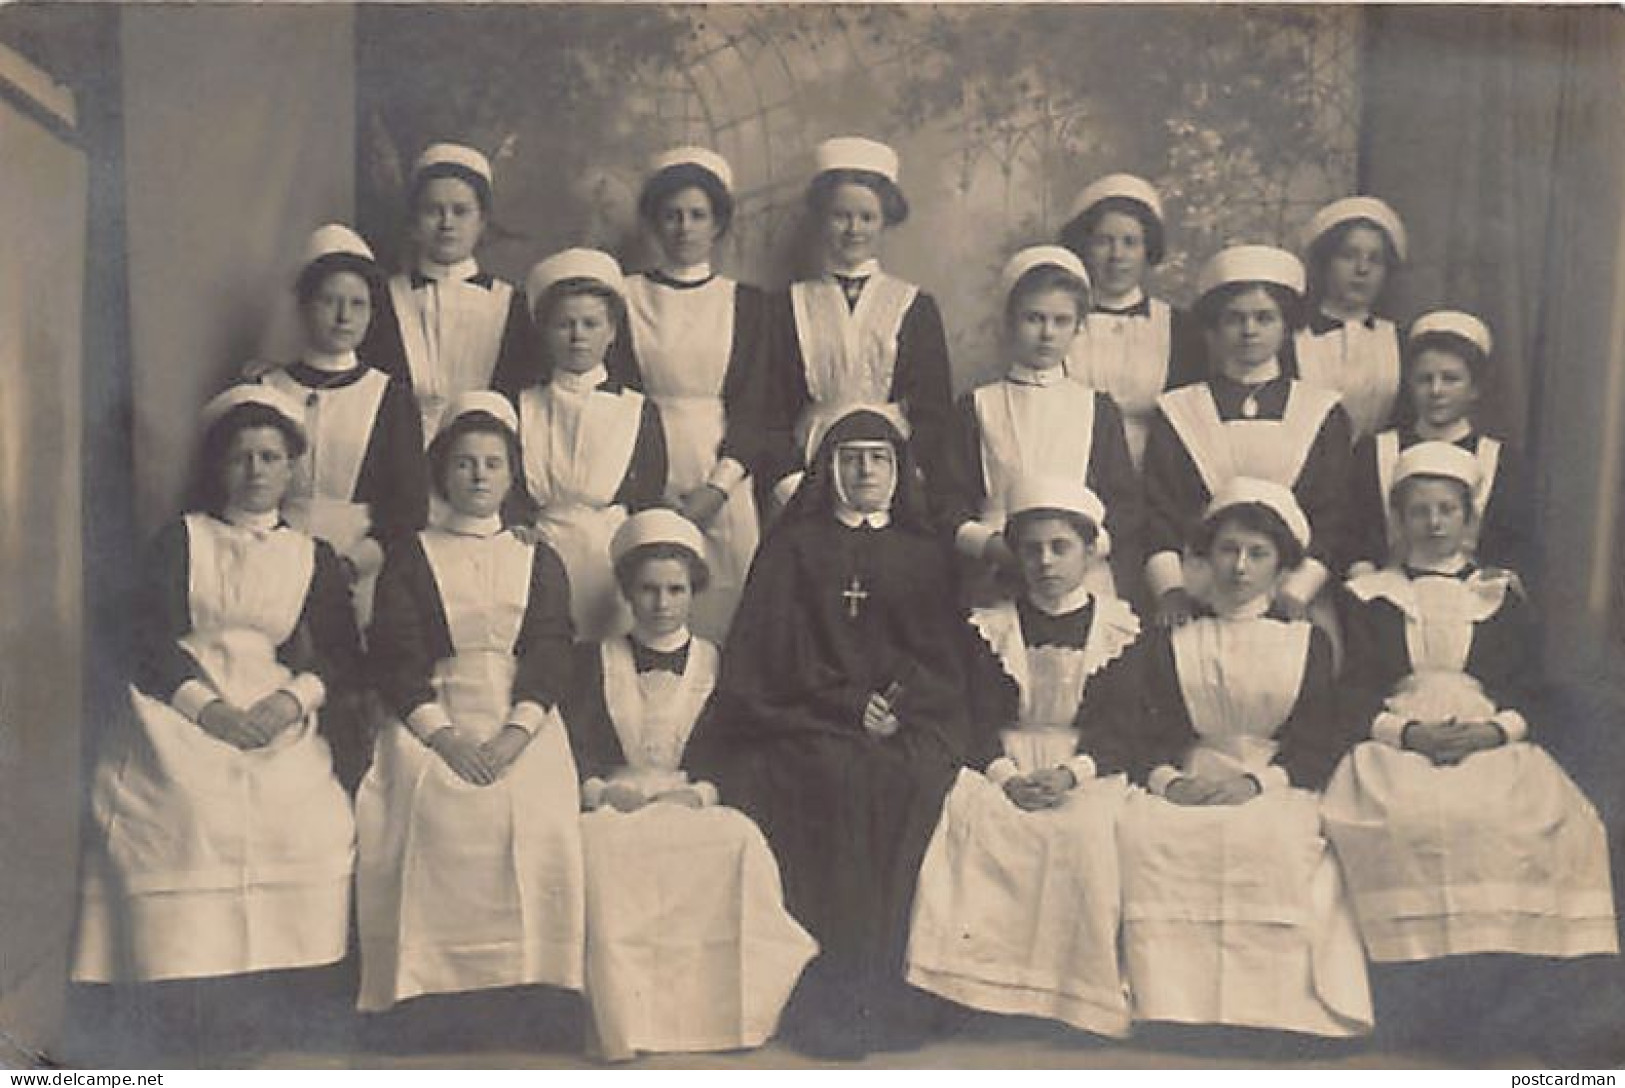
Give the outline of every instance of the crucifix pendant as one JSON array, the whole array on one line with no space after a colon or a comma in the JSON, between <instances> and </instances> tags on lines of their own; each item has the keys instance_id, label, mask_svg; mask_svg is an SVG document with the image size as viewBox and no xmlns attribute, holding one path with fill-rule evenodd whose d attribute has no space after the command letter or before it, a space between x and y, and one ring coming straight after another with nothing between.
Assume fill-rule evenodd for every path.
<instances>
[{"instance_id":1,"label":"crucifix pendant","mask_svg":"<svg viewBox=\"0 0 1625 1088\"><path fill-rule=\"evenodd\" d=\"M854 573L847 588L843 590L841 595L847 606L847 612L848 618L854 620L858 618L861 605L870 594L863 588L858 576Z\"/></svg>"}]
</instances>

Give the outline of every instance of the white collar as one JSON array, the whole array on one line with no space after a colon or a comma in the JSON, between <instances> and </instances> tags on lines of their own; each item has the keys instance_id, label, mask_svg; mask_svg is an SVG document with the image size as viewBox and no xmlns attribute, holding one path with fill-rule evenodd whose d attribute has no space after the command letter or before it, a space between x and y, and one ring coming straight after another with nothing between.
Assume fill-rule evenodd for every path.
<instances>
[{"instance_id":1,"label":"white collar","mask_svg":"<svg viewBox=\"0 0 1625 1088\"><path fill-rule=\"evenodd\" d=\"M1239 377L1228 367L1222 368L1221 372L1223 376L1236 383L1249 386L1256 385L1279 378L1282 373L1278 358L1272 358L1265 363L1248 371L1245 378Z\"/></svg>"},{"instance_id":2,"label":"white collar","mask_svg":"<svg viewBox=\"0 0 1625 1088\"><path fill-rule=\"evenodd\" d=\"M489 538L501 532L504 528L499 512L482 517L476 517L462 514L450 509L438 524L440 528L456 535L480 538Z\"/></svg>"},{"instance_id":3,"label":"white collar","mask_svg":"<svg viewBox=\"0 0 1625 1088\"><path fill-rule=\"evenodd\" d=\"M280 512L276 510L256 512L228 509L224 512L223 520L234 527L251 531L257 534L263 534L275 529L281 520Z\"/></svg>"},{"instance_id":4,"label":"white collar","mask_svg":"<svg viewBox=\"0 0 1625 1088\"><path fill-rule=\"evenodd\" d=\"M416 268L421 275L436 282L463 281L479 273L480 269L476 259L469 257L449 265L440 264L421 257Z\"/></svg>"},{"instance_id":5,"label":"white collar","mask_svg":"<svg viewBox=\"0 0 1625 1088\"><path fill-rule=\"evenodd\" d=\"M1229 608L1222 608L1215 602L1213 606L1216 616L1222 620L1249 620L1263 617L1270 606L1272 594L1267 591Z\"/></svg>"},{"instance_id":6,"label":"white collar","mask_svg":"<svg viewBox=\"0 0 1625 1088\"><path fill-rule=\"evenodd\" d=\"M1021 363L1012 363L1004 379L1015 384L1042 387L1058 384L1067 378L1067 366L1064 360L1055 366L1041 369Z\"/></svg>"},{"instance_id":7,"label":"white collar","mask_svg":"<svg viewBox=\"0 0 1625 1088\"><path fill-rule=\"evenodd\" d=\"M1102 307L1113 310L1124 310L1139 305L1146 297L1142 286L1136 285L1122 297L1110 298L1100 295L1095 296L1093 303L1095 307Z\"/></svg>"},{"instance_id":8,"label":"white collar","mask_svg":"<svg viewBox=\"0 0 1625 1088\"><path fill-rule=\"evenodd\" d=\"M560 392L579 395L591 392L608 379L607 367L601 363L588 371L579 373L556 367L549 383Z\"/></svg>"},{"instance_id":9,"label":"white collar","mask_svg":"<svg viewBox=\"0 0 1625 1088\"><path fill-rule=\"evenodd\" d=\"M663 275L670 279L683 284L699 284L712 276L713 272L710 261L704 261L693 265L679 267L666 265L662 265L660 270Z\"/></svg>"},{"instance_id":10,"label":"white collar","mask_svg":"<svg viewBox=\"0 0 1625 1088\"><path fill-rule=\"evenodd\" d=\"M1321 314L1328 318L1344 322L1345 327L1362 324L1373 315L1369 309L1357 312L1341 310L1326 300L1322 300L1319 307Z\"/></svg>"},{"instance_id":11,"label":"white collar","mask_svg":"<svg viewBox=\"0 0 1625 1088\"><path fill-rule=\"evenodd\" d=\"M359 365L359 361L354 351L348 351L343 353L333 354L306 352L302 361L311 368L328 373L339 373L353 369Z\"/></svg>"},{"instance_id":12,"label":"white collar","mask_svg":"<svg viewBox=\"0 0 1625 1088\"><path fill-rule=\"evenodd\" d=\"M1469 436L1473 430L1471 419L1463 418L1439 431L1432 431L1425 421L1420 420L1416 422L1415 429L1418 436L1424 440L1454 443Z\"/></svg>"},{"instance_id":13,"label":"white collar","mask_svg":"<svg viewBox=\"0 0 1625 1088\"><path fill-rule=\"evenodd\" d=\"M1040 611L1049 616L1060 616L1074 612L1086 606L1092 600L1092 595L1087 585L1081 584L1062 596L1053 606L1045 604L1030 592L1027 595L1027 601Z\"/></svg>"},{"instance_id":14,"label":"white collar","mask_svg":"<svg viewBox=\"0 0 1625 1088\"><path fill-rule=\"evenodd\" d=\"M891 524L890 512L886 510L864 513L838 502L835 507L834 513L837 520L848 528L858 528L864 525L874 529L885 529Z\"/></svg>"},{"instance_id":15,"label":"white collar","mask_svg":"<svg viewBox=\"0 0 1625 1088\"><path fill-rule=\"evenodd\" d=\"M690 642L692 636L686 624L666 636L647 636L635 625L629 636L638 644L648 650L659 653L670 653L680 650Z\"/></svg>"},{"instance_id":16,"label":"white collar","mask_svg":"<svg viewBox=\"0 0 1625 1088\"><path fill-rule=\"evenodd\" d=\"M1470 560L1464 552L1458 551L1451 556L1439 561L1431 563L1413 562L1407 560L1407 565L1413 570L1425 573L1455 576L1469 564Z\"/></svg>"},{"instance_id":17,"label":"white collar","mask_svg":"<svg viewBox=\"0 0 1625 1088\"><path fill-rule=\"evenodd\" d=\"M851 278L865 278L870 277L880 271L879 258L870 258L851 268L826 268L826 272L830 275L839 275Z\"/></svg>"}]
</instances>

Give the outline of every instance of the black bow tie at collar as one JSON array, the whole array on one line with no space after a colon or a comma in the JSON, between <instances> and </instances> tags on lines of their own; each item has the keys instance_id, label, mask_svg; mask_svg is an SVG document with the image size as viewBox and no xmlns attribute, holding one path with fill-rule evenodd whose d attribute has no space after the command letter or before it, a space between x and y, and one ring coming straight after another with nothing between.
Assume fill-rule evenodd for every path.
<instances>
[{"instance_id":1,"label":"black bow tie at collar","mask_svg":"<svg viewBox=\"0 0 1625 1088\"><path fill-rule=\"evenodd\" d=\"M654 671L665 671L680 676L685 672L691 643L686 643L678 649L670 651L660 651L648 648L635 639L629 639L632 649L635 669L639 674Z\"/></svg>"},{"instance_id":2,"label":"black bow tie at collar","mask_svg":"<svg viewBox=\"0 0 1625 1088\"><path fill-rule=\"evenodd\" d=\"M1094 312L1117 317L1132 317L1149 318L1151 313L1150 297L1144 295L1138 302L1122 308L1114 308L1096 304Z\"/></svg>"},{"instance_id":3,"label":"black bow tie at collar","mask_svg":"<svg viewBox=\"0 0 1625 1088\"><path fill-rule=\"evenodd\" d=\"M494 286L494 277L490 272L481 271L469 276L463 281L489 290ZM410 273L410 283L413 290L424 288L437 281L415 270Z\"/></svg>"},{"instance_id":4,"label":"black bow tie at collar","mask_svg":"<svg viewBox=\"0 0 1625 1088\"><path fill-rule=\"evenodd\" d=\"M1469 562L1458 571L1451 573L1422 569L1408 565L1404 565L1404 571L1407 577L1413 580L1429 577L1451 578L1462 581L1466 581L1473 575L1477 573L1479 568L1474 564Z\"/></svg>"},{"instance_id":5,"label":"black bow tie at collar","mask_svg":"<svg viewBox=\"0 0 1625 1088\"><path fill-rule=\"evenodd\" d=\"M1318 311L1310 316L1308 323L1309 330L1313 335L1320 336L1345 327L1346 323L1343 319L1330 316L1322 312ZM1371 330L1376 329L1376 320L1375 315L1368 315L1358 323Z\"/></svg>"}]
</instances>

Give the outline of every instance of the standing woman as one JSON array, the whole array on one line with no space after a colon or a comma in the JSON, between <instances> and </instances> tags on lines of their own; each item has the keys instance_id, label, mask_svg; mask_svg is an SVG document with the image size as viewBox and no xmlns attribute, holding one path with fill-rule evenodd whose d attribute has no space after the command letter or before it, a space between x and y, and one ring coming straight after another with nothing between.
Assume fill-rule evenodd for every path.
<instances>
[{"instance_id":1,"label":"standing woman","mask_svg":"<svg viewBox=\"0 0 1625 1088\"><path fill-rule=\"evenodd\" d=\"M376 757L356 799L360 847L357 904L363 968L357 1008L375 1012L417 995L538 984L581 989L583 969L584 900L575 770L565 729L555 708L569 681L571 644L568 582L560 559L544 544L529 544L503 523L502 510L512 492L519 490L517 420L508 400L484 390L454 400L429 451L434 487L449 509L441 524L393 545L379 587L377 615L369 637L375 680L394 719L378 736Z\"/></svg>"},{"instance_id":2,"label":"standing woman","mask_svg":"<svg viewBox=\"0 0 1625 1088\"><path fill-rule=\"evenodd\" d=\"M73 978L93 982L193 979L330 964L345 956L355 827L317 719L329 696L361 676L360 647L340 562L329 546L287 525L280 509L306 441L301 407L262 385L228 389L208 404L191 511L159 532L147 563L134 643L139 649L127 727L111 733L91 789L94 846L87 854Z\"/></svg>"},{"instance_id":3,"label":"standing woman","mask_svg":"<svg viewBox=\"0 0 1625 1088\"><path fill-rule=\"evenodd\" d=\"M1126 963L1136 1019L1282 1029L1337 1038L1370 1032L1373 1020L1364 956L1334 855L1320 832L1319 793L1344 749L1327 635L1309 623L1268 617L1275 582L1304 558L1311 525L1286 487L1238 477L1220 489L1195 533L1192 550L1207 556L1213 571L1212 615L1158 634L1149 647L1146 688L1150 708L1142 731L1141 780L1148 792L1131 793L1118 824Z\"/></svg>"},{"instance_id":4,"label":"standing woman","mask_svg":"<svg viewBox=\"0 0 1625 1088\"><path fill-rule=\"evenodd\" d=\"M1297 379L1338 393L1351 422L1353 441L1365 438L1390 425L1400 384L1400 336L1394 323L1373 313L1391 274L1407 259L1407 235L1403 222L1389 205L1373 197L1350 197L1331 203L1317 212L1306 228L1304 249L1308 275L1308 312L1305 325L1293 336L1288 369L1295 363Z\"/></svg>"},{"instance_id":5,"label":"standing woman","mask_svg":"<svg viewBox=\"0 0 1625 1088\"><path fill-rule=\"evenodd\" d=\"M466 392L491 388L496 380L516 389L530 360L529 323L521 296L512 285L481 269L475 255L493 210L493 173L485 154L455 143L435 143L426 148L413 166L407 193L411 249L410 268L390 278L384 311L376 319L360 352L366 361L408 384L419 408L424 441L432 440L447 403Z\"/></svg>"},{"instance_id":6,"label":"standing woman","mask_svg":"<svg viewBox=\"0 0 1625 1088\"><path fill-rule=\"evenodd\" d=\"M702 636L720 640L725 634L756 547L759 532L755 502L748 482L764 440L762 346L765 310L763 292L713 271L713 249L730 227L734 209L731 168L720 155L698 147L682 147L657 155L639 201L640 216L660 247L662 259L657 269L628 277L626 288L631 340L642 388L658 407L669 453L665 499L704 531L711 589L695 601L694 627Z\"/></svg>"},{"instance_id":7,"label":"standing woman","mask_svg":"<svg viewBox=\"0 0 1625 1088\"><path fill-rule=\"evenodd\" d=\"M531 499L540 506L535 525L563 561L569 576L572 613L579 636L592 641L625 629L626 619L613 574L609 548L614 532L629 514L659 503L666 489L667 457L663 428L654 402L610 377L605 360L625 324L625 284L619 264L608 253L577 247L560 252L533 266L526 285L549 378L544 384L523 389L517 401L524 479Z\"/></svg>"},{"instance_id":8,"label":"standing woman","mask_svg":"<svg viewBox=\"0 0 1625 1088\"><path fill-rule=\"evenodd\" d=\"M837 137L822 142L815 151L817 170L805 198L816 229L823 272L815 278L797 282L772 305L769 357L774 370L769 389L770 465L766 475L776 501L782 506L795 491L825 429L853 404L881 405L908 440L927 481L936 475L944 432L951 410L951 372L942 317L932 296L881 269L877 251L884 232L906 221L909 206L899 185L899 157L890 146L860 137Z\"/></svg>"},{"instance_id":9,"label":"standing woman","mask_svg":"<svg viewBox=\"0 0 1625 1088\"><path fill-rule=\"evenodd\" d=\"M1341 555L1350 451L1349 422L1334 393L1291 378L1281 365L1280 352L1288 334L1297 324L1303 285L1303 267L1290 253L1268 246L1237 246L1220 252L1206 263L1200 275L1197 314L1205 330L1214 373L1205 381L1164 394L1152 423L1144 469L1148 514L1146 575L1163 625L1187 623L1212 577L1204 562L1182 563L1182 552L1215 495L1237 475L1265 480L1290 488L1314 532L1304 564L1272 586L1275 608L1288 618L1303 619Z\"/></svg>"},{"instance_id":10,"label":"standing woman","mask_svg":"<svg viewBox=\"0 0 1625 1088\"><path fill-rule=\"evenodd\" d=\"M348 227L330 223L312 233L295 289L306 339L301 361L266 373L259 381L302 406L302 422L309 446L290 487L287 520L333 546L346 566L361 623L370 617L373 586L383 560L383 542L419 529L426 521L428 504L419 411L405 383L363 363L357 355L382 293L382 279L369 246Z\"/></svg>"},{"instance_id":11,"label":"standing woman","mask_svg":"<svg viewBox=\"0 0 1625 1088\"><path fill-rule=\"evenodd\" d=\"M1128 174L1113 174L1098 179L1082 190L1058 241L1084 261L1093 289L1093 306L1084 319L1069 356L1069 373L1085 386L1109 394L1123 414L1125 433L1136 470L1142 465L1151 420L1159 394L1205 378L1205 349L1200 327L1191 316L1160 299L1148 297L1145 287L1148 272L1162 262L1166 247L1166 228L1160 196L1147 180Z\"/></svg>"}]
</instances>

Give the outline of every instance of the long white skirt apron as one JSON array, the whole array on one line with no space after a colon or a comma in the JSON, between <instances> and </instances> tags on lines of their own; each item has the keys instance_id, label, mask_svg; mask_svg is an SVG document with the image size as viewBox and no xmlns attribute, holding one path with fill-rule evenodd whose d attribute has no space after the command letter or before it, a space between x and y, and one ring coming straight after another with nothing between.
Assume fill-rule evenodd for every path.
<instances>
[{"instance_id":1,"label":"long white skirt apron","mask_svg":"<svg viewBox=\"0 0 1625 1088\"><path fill-rule=\"evenodd\" d=\"M1371 959L1378 962L1416 961L1456 954L1493 952L1569 957L1618 952L1606 833L1595 808L1544 750L1523 741L1475 753L1455 766L1436 767L1425 755L1370 741L1357 746L1341 761L1321 805L1326 827L1348 879L1359 924ZM1467 674L1434 673L1390 703L1394 710L1431 721L1440 716L1487 717L1495 710Z\"/></svg>"},{"instance_id":2,"label":"long white skirt apron","mask_svg":"<svg viewBox=\"0 0 1625 1088\"><path fill-rule=\"evenodd\" d=\"M581 817L587 869L587 983L599 1046L605 1058L622 1061L641 1051L686 1052L737 1049L762 1045L775 1032L781 1009L818 945L785 910L778 866L758 828L739 811L724 807L691 808L653 803L631 814L604 808Z\"/></svg>"},{"instance_id":3,"label":"long white skirt apron","mask_svg":"<svg viewBox=\"0 0 1625 1088\"><path fill-rule=\"evenodd\" d=\"M1270 790L1239 806L1181 806L1141 790L1131 791L1118 824L1127 968L1136 1019L1284 1029L1324 1036L1354 1036L1371 1030L1373 1017L1362 949L1335 860L1320 833L1316 794L1291 788Z\"/></svg>"},{"instance_id":4,"label":"long white skirt apron","mask_svg":"<svg viewBox=\"0 0 1625 1088\"><path fill-rule=\"evenodd\" d=\"M289 727L264 748L244 751L215 738L169 706L132 688L129 725L116 752L99 765L92 787L93 844L86 857L80 926L72 974L79 981L108 982L209 977L333 963L345 956L355 827L315 713ZM255 626L198 626L183 642L221 698L245 709L290 681L292 673L276 659L277 646L290 636L302 610L311 567L311 541L284 531L257 546L285 553L229 582L235 601L225 618ZM215 579L211 535L194 527L189 543L195 617L200 615L199 596Z\"/></svg>"},{"instance_id":5,"label":"long white skirt apron","mask_svg":"<svg viewBox=\"0 0 1625 1088\"><path fill-rule=\"evenodd\" d=\"M622 632L630 628L630 613L619 591L610 554L610 545L615 532L628 516L623 506L615 505L597 507L584 504L555 502L543 508L536 520L536 528L561 559L569 581L571 611L577 639L592 642Z\"/></svg>"},{"instance_id":6,"label":"long white skirt apron","mask_svg":"<svg viewBox=\"0 0 1625 1088\"><path fill-rule=\"evenodd\" d=\"M579 989L583 980L584 900L577 775L564 729L555 712L497 783L481 787L465 782L400 722L392 722L378 738L376 758L356 797L359 835L358 903L363 972L357 1008L373 1012L415 995L533 984ZM433 681L439 700L460 728L481 744L502 730L508 713L516 660L507 652L462 653L438 663Z\"/></svg>"},{"instance_id":7,"label":"long white skirt apron","mask_svg":"<svg viewBox=\"0 0 1625 1088\"><path fill-rule=\"evenodd\" d=\"M1083 782L1056 808L1032 812L1019 810L998 786L977 772L962 769L929 845L920 873L907 960L907 980L913 985L971 1007L999 1013L1053 1018L1095 1034L1120 1037L1129 1033L1129 1009L1118 953L1120 886L1114 828L1128 788L1121 775Z\"/></svg>"}]
</instances>

